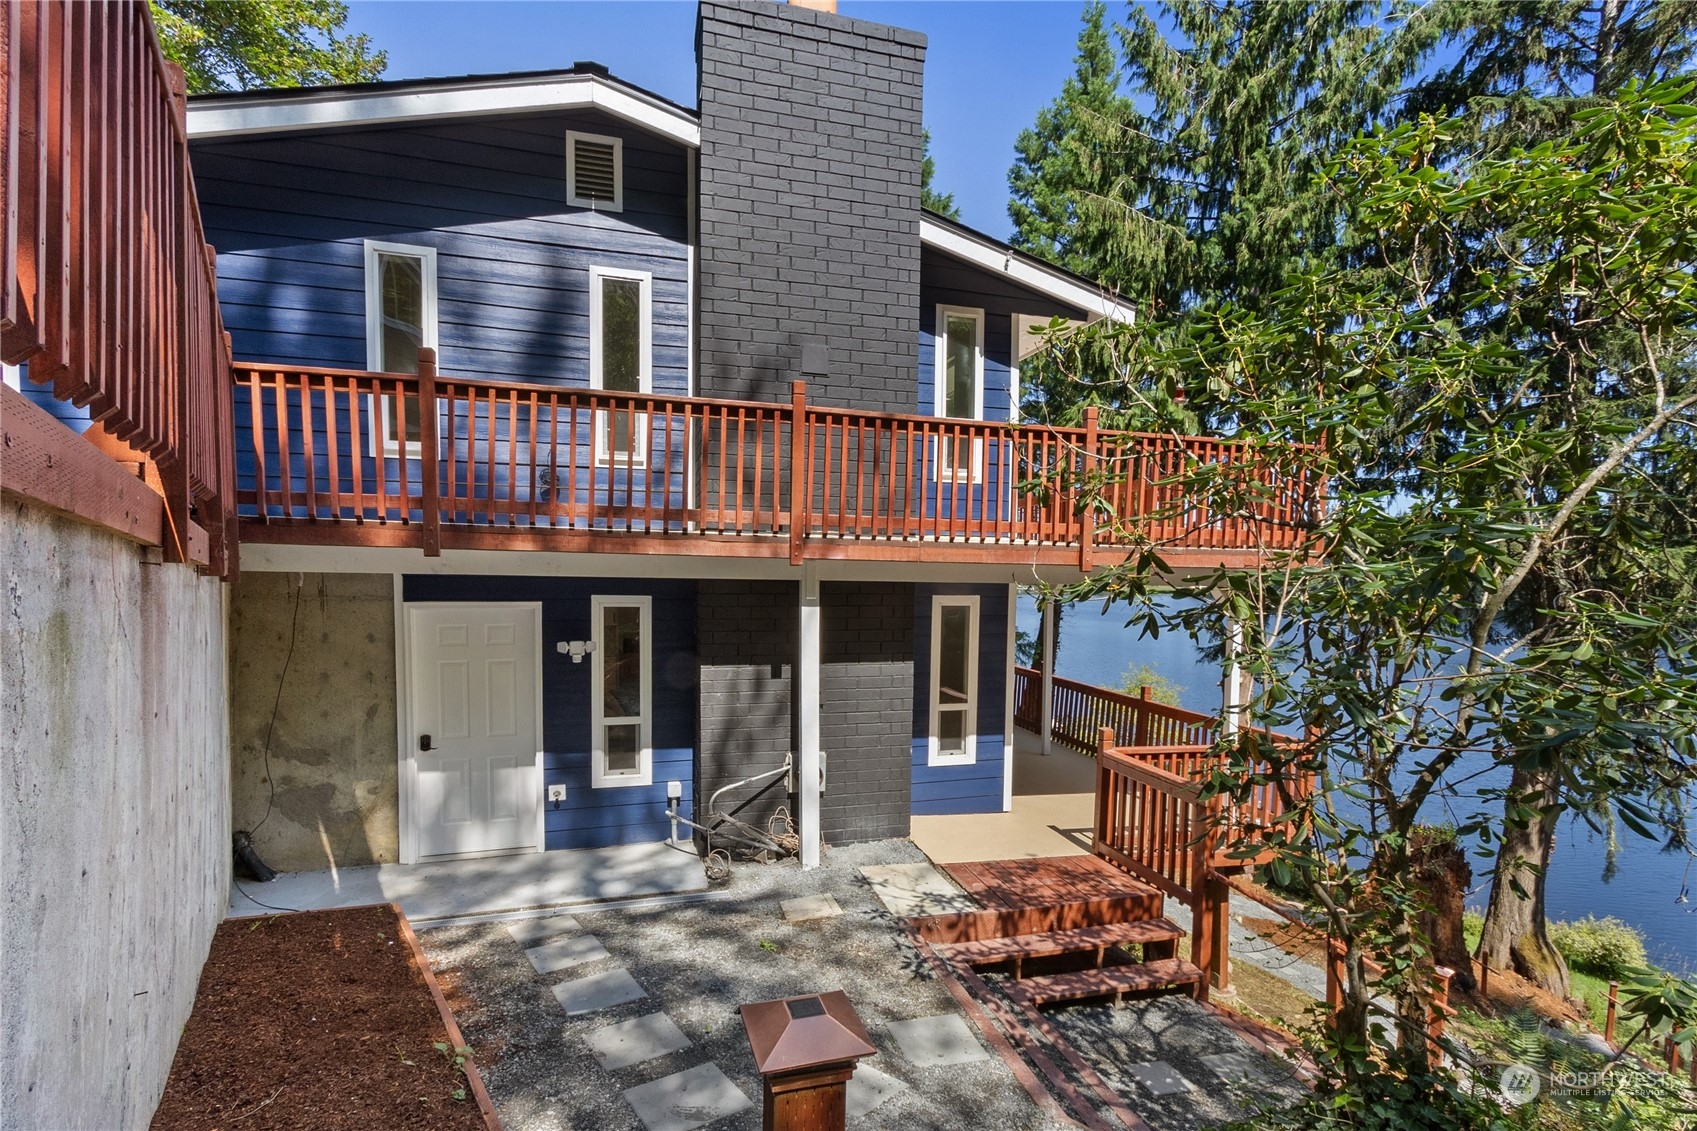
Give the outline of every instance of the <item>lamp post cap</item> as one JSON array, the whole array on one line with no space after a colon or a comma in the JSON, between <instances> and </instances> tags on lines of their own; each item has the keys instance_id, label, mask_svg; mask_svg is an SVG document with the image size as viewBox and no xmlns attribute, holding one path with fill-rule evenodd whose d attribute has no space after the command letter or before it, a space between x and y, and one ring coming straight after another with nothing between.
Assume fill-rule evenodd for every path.
<instances>
[{"instance_id":1,"label":"lamp post cap","mask_svg":"<svg viewBox=\"0 0 1697 1131\"><path fill-rule=\"evenodd\" d=\"M840 989L826 992L744 1005L740 1008L758 1071L765 1076L856 1060L877 1053L847 996Z\"/></svg>"}]
</instances>

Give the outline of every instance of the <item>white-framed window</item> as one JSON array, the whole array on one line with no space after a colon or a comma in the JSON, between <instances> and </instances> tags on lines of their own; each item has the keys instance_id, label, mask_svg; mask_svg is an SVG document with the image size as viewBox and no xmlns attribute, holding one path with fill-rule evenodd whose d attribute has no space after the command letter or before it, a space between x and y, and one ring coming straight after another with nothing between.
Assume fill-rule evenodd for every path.
<instances>
[{"instance_id":1,"label":"white-framed window","mask_svg":"<svg viewBox=\"0 0 1697 1131\"><path fill-rule=\"evenodd\" d=\"M984 337L985 315L982 309L939 305L936 310L934 341L934 411L936 416L957 419L983 420L984 415ZM982 477L982 442L974 440L970 445L942 437L936 455L937 476L940 480L978 482Z\"/></svg>"},{"instance_id":2,"label":"white-framed window","mask_svg":"<svg viewBox=\"0 0 1697 1131\"><path fill-rule=\"evenodd\" d=\"M593 389L646 395L652 389L652 276L647 272L605 267L590 267L590 382ZM601 464L641 465L646 461L647 415L631 411L603 410L596 415L596 461Z\"/></svg>"},{"instance_id":3,"label":"white-framed window","mask_svg":"<svg viewBox=\"0 0 1697 1131\"><path fill-rule=\"evenodd\" d=\"M366 297L367 370L378 372L416 374L420 348L437 348L437 297L436 248L369 241L364 242ZM369 454L377 455L377 437L381 436L384 455L397 456L404 455L415 458L420 455L418 401L409 399L398 413L392 396L381 396L370 407L374 427Z\"/></svg>"},{"instance_id":4,"label":"white-framed window","mask_svg":"<svg viewBox=\"0 0 1697 1131\"><path fill-rule=\"evenodd\" d=\"M934 595L932 602L931 635L930 728L928 762L930 766L972 764L976 761L976 724L978 671L979 597L975 595Z\"/></svg>"},{"instance_id":5,"label":"white-framed window","mask_svg":"<svg viewBox=\"0 0 1697 1131\"><path fill-rule=\"evenodd\" d=\"M595 596L591 600L593 650L592 654L592 787L597 788L651 785L652 781L652 602L649 596Z\"/></svg>"},{"instance_id":6,"label":"white-framed window","mask_svg":"<svg viewBox=\"0 0 1697 1131\"><path fill-rule=\"evenodd\" d=\"M576 131L568 131L566 137L567 159L567 205L606 212L622 212L623 190L622 139Z\"/></svg>"}]
</instances>

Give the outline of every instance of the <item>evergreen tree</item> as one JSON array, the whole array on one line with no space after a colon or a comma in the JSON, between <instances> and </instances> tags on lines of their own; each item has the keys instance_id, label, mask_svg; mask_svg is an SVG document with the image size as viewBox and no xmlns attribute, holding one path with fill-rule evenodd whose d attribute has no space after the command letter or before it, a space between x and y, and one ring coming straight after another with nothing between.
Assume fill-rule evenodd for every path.
<instances>
[{"instance_id":1,"label":"evergreen tree","mask_svg":"<svg viewBox=\"0 0 1697 1131\"><path fill-rule=\"evenodd\" d=\"M1014 214L1023 246L1105 281L1157 316L1180 314L1202 297L1257 306L1307 257L1329 262L1339 231L1337 203L1318 183L1319 164L1349 137L1384 115L1431 43L1428 21L1406 25L1400 35L1387 33L1394 17L1381 2L1301 3L1291 0L1169 0L1160 7L1163 23L1135 5L1120 29L1124 96L1109 66L1101 8L1088 9L1080 39L1079 70L1022 141L1013 176Z\"/></svg>"},{"instance_id":2,"label":"evergreen tree","mask_svg":"<svg viewBox=\"0 0 1697 1131\"><path fill-rule=\"evenodd\" d=\"M959 209L952 194L937 192L933 186L935 163L930 151L931 137L929 129L924 129L922 133L923 142L920 191L922 208L952 220L959 221Z\"/></svg>"},{"instance_id":3,"label":"evergreen tree","mask_svg":"<svg viewBox=\"0 0 1697 1131\"><path fill-rule=\"evenodd\" d=\"M333 0L152 0L150 7L164 56L183 67L190 93L363 82L378 79L387 64L384 52L372 50L367 36L341 34L348 16L346 4Z\"/></svg>"},{"instance_id":4,"label":"evergreen tree","mask_svg":"<svg viewBox=\"0 0 1697 1131\"><path fill-rule=\"evenodd\" d=\"M1098 0L1087 7L1077 45L1076 69L1052 104L1040 110L1034 126L1021 132L1015 143L1017 157L1009 173L1011 196L1009 213L1014 225L1013 245L1074 272L1095 277L1101 264L1099 231L1079 223L1078 200L1086 194L1101 193L1113 177L1105 155L1086 144L1085 123L1121 122L1132 108L1119 91L1120 77L1106 22L1106 5Z\"/></svg>"}]
</instances>

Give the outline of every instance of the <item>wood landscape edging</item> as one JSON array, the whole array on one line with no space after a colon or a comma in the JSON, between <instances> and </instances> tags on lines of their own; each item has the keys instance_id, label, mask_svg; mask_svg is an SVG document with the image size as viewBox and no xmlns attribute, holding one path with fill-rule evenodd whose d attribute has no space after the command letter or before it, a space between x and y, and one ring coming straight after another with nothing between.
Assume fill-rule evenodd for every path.
<instances>
[{"instance_id":1,"label":"wood landscape edging","mask_svg":"<svg viewBox=\"0 0 1697 1131\"><path fill-rule=\"evenodd\" d=\"M401 934L411 951L417 968L421 974L439 1011L454 1055L462 1055L466 1058L461 1066L472 1094L483 1117L488 1131L503 1131L502 1124L451 1009L447 1003L414 931L401 907L396 903L386 904L396 914Z\"/></svg>"}]
</instances>

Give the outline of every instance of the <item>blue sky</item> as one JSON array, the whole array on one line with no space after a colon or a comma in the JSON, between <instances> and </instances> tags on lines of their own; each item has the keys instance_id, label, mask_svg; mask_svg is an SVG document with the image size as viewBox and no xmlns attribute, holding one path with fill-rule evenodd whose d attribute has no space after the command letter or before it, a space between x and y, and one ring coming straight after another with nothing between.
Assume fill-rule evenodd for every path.
<instances>
[{"instance_id":1,"label":"blue sky","mask_svg":"<svg viewBox=\"0 0 1697 1131\"><path fill-rule=\"evenodd\" d=\"M976 0L840 0L841 14L914 29L928 35L924 118L932 133L938 188L954 194L965 222L1002 239L1010 233L1007 211L1007 174L1017 133L1032 124L1039 109L1054 99L1071 70L1083 4L1066 0L983 2ZM374 45L388 53L387 79L548 69L587 59L603 63L620 77L686 105L695 105L694 39L695 3L675 0L358 0L350 4L349 30L369 34Z\"/></svg>"}]
</instances>

